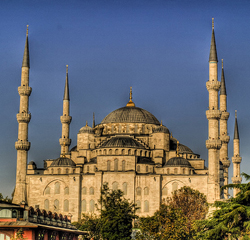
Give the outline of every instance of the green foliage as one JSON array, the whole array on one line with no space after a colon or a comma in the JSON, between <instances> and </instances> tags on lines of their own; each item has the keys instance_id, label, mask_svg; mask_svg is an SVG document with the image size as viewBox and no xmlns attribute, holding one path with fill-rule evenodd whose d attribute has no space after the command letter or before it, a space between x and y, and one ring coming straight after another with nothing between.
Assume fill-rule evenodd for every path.
<instances>
[{"instance_id":1,"label":"green foliage","mask_svg":"<svg viewBox=\"0 0 250 240\"><path fill-rule=\"evenodd\" d=\"M171 198L168 199L167 205L164 204L160 206L160 208L152 217L140 218L139 221L138 226L142 231L137 233L137 240L150 239L169 239L173 240L182 239L192 239L193 231L193 225L194 221L200 219L204 219L206 215L208 209L208 205L206 200L206 196L198 191L193 189L185 186L180 189L174 192Z\"/></svg>"},{"instance_id":2,"label":"green foliage","mask_svg":"<svg viewBox=\"0 0 250 240\"><path fill-rule=\"evenodd\" d=\"M10 203L12 202L12 199L11 199L7 196L4 198L1 192L0 195L0 201L2 201Z\"/></svg>"},{"instance_id":3,"label":"green foliage","mask_svg":"<svg viewBox=\"0 0 250 240\"><path fill-rule=\"evenodd\" d=\"M124 193L120 190L110 190L107 184L104 184L101 190L101 196L98 202L99 202L100 208L97 207L98 212L99 210L100 215L93 215L89 216L87 215L83 215L83 219L79 223L75 224L80 230L84 230L89 231L91 237L95 239L112 240L130 240L132 231L132 223L136 216L134 213L136 209L135 210L135 205L123 197Z\"/></svg>"},{"instance_id":4,"label":"green foliage","mask_svg":"<svg viewBox=\"0 0 250 240\"><path fill-rule=\"evenodd\" d=\"M27 239L23 237L23 235L24 233L22 228L20 228L16 233L16 237L13 236L11 239L12 240L22 240Z\"/></svg>"},{"instance_id":5,"label":"green foliage","mask_svg":"<svg viewBox=\"0 0 250 240\"><path fill-rule=\"evenodd\" d=\"M196 228L197 234L196 239L212 239L216 240L223 239L239 239L237 238L245 239L249 239L250 233L250 183L246 183L244 184L231 184L224 187L240 189L240 192L235 197L223 202L215 202L214 207L215 205L216 209L210 218L196 223ZM244 173L243 175L246 179L250 179L250 175Z\"/></svg>"}]
</instances>

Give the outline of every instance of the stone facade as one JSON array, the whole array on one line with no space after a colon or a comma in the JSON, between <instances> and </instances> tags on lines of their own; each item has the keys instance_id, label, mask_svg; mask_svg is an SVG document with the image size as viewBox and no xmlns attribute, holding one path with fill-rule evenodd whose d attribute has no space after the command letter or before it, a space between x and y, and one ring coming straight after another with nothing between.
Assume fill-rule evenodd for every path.
<instances>
[{"instance_id":1,"label":"stone facade","mask_svg":"<svg viewBox=\"0 0 250 240\"><path fill-rule=\"evenodd\" d=\"M61 117L62 129L62 136L59 141L61 146L61 154L59 158L45 160L43 169L38 169L33 161L29 163L26 171L28 148L23 148L16 146L18 153L17 163L18 167L17 182L14 198L14 202L19 203L23 201L29 205L38 206L46 210L60 212L67 215L71 215L74 221L80 219L82 213L96 212L95 205L100 197L100 189L104 183L108 183L111 189L121 189L127 199L135 202L139 206L138 215L143 216L152 215L167 198L171 196L172 192L184 186L188 186L198 190L206 195L210 203L227 196L227 192L221 193L220 187L228 182L228 168L230 164L228 157L228 148L227 123L228 117L224 85L218 81L217 64L217 54L213 29L209 62L209 80L206 84L209 95L209 109L206 113L208 121L208 138L207 142L209 166L205 167L205 160L186 146L182 144L170 134L169 130L158 121L156 117L147 111L136 106L132 100L132 88L130 92L130 99L126 106L116 110L107 115L100 124L95 125L95 120L92 127L87 124L80 129L77 136L77 145L70 149L69 128L71 120L69 109L70 104L68 80L68 67L66 73L66 81L63 102L63 113ZM20 133L23 142L27 141L28 127L28 121L21 121L18 116L19 127L25 122L25 133ZM28 93L24 101L20 93L20 106L25 106L28 113ZM233 161L238 164L235 168L239 169L238 151L235 151L235 157ZM219 110L219 91L221 91L220 104ZM19 171L23 178L18 178ZM237 181L240 181L237 173Z\"/></svg>"}]
</instances>

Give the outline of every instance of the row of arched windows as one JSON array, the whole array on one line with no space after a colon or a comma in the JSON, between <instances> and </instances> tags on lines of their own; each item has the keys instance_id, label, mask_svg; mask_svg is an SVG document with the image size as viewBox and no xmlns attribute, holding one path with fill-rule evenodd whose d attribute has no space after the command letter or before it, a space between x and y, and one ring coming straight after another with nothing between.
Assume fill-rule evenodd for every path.
<instances>
[{"instance_id":1,"label":"row of arched windows","mask_svg":"<svg viewBox=\"0 0 250 240\"><path fill-rule=\"evenodd\" d=\"M53 206L53 211L57 211L60 210L59 200L57 198L55 201L54 199ZM64 212L68 212L69 210L69 202L66 198L66 200L64 200L63 205L63 210ZM47 198L44 202L44 208L47 212L48 211L50 206L49 207L50 203L48 199Z\"/></svg>"},{"instance_id":2,"label":"row of arched windows","mask_svg":"<svg viewBox=\"0 0 250 240\"><path fill-rule=\"evenodd\" d=\"M127 195L127 184L125 181L122 185L122 189L121 190L123 191L124 195ZM117 190L119 189L119 185L118 182L113 182L112 184L112 188L113 190ZM93 187L90 187L89 190L89 195L94 195L95 192ZM87 187L83 187L82 190L82 195L87 195Z\"/></svg>"},{"instance_id":3,"label":"row of arched windows","mask_svg":"<svg viewBox=\"0 0 250 240\"><path fill-rule=\"evenodd\" d=\"M114 162L114 171L118 171L119 170L118 165L119 161L118 163L118 159L115 159ZM107 171L111 171L111 162L109 159L107 162ZM124 159L122 162L122 169L120 170L125 171L126 169L126 162Z\"/></svg>"},{"instance_id":4,"label":"row of arched windows","mask_svg":"<svg viewBox=\"0 0 250 240\"><path fill-rule=\"evenodd\" d=\"M60 174L64 173L65 174L69 174L70 172L70 171L67 167L64 171L64 168L63 170L60 168L53 170L55 169L51 168L51 174ZM74 170L73 168L72 173L75 173L75 169Z\"/></svg>"},{"instance_id":5,"label":"row of arched windows","mask_svg":"<svg viewBox=\"0 0 250 240\"><path fill-rule=\"evenodd\" d=\"M136 190L136 194L137 196L141 196L142 195L142 191L141 187L137 187ZM144 195L149 195L149 189L150 188L146 187L144 189Z\"/></svg>"},{"instance_id":6,"label":"row of arched windows","mask_svg":"<svg viewBox=\"0 0 250 240\"><path fill-rule=\"evenodd\" d=\"M94 195L94 189L95 188L91 187L89 189L89 195ZM87 194L87 189L88 188L84 187L82 189L82 194L85 195Z\"/></svg>"},{"instance_id":7,"label":"row of arched windows","mask_svg":"<svg viewBox=\"0 0 250 240\"><path fill-rule=\"evenodd\" d=\"M139 165L137 165L137 172L141 172L141 166ZM149 168L150 167L146 166L145 171L146 173L149 172Z\"/></svg>"},{"instance_id":8,"label":"row of arched windows","mask_svg":"<svg viewBox=\"0 0 250 240\"><path fill-rule=\"evenodd\" d=\"M174 168L172 171L168 168L167 167L167 172L165 173L170 174L192 174L192 170L187 168L180 169L178 172L178 168Z\"/></svg>"},{"instance_id":9,"label":"row of arched windows","mask_svg":"<svg viewBox=\"0 0 250 240\"><path fill-rule=\"evenodd\" d=\"M55 184L54 190L54 194L60 194L60 184L61 183L57 182ZM51 193L51 189L48 185L45 189L45 193L44 191L45 194L49 194ZM64 194L67 195L69 194L69 189L70 188L66 187L64 189Z\"/></svg>"},{"instance_id":10,"label":"row of arched windows","mask_svg":"<svg viewBox=\"0 0 250 240\"><path fill-rule=\"evenodd\" d=\"M127 151L124 149L99 149L101 150L96 150L96 154L103 155L129 155L133 156L136 155L134 156L150 157L150 151L143 150L139 150L129 149Z\"/></svg>"},{"instance_id":11,"label":"row of arched windows","mask_svg":"<svg viewBox=\"0 0 250 240\"><path fill-rule=\"evenodd\" d=\"M137 200L135 203L137 208L139 209L135 210L139 213L142 212L143 209L143 212L149 212L149 201L145 200L147 201L144 201L144 205L142 210L141 203L141 201Z\"/></svg>"},{"instance_id":12,"label":"row of arched windows","mask_svg":"<svg viewBox=\"0 0 250 240\"><path fill-rule=\"evenodd\" d=\"M165 186L162 190L162 195L165 196L172 192L176 191L177 189L178 191L178 183L177 182L173 182L172 185L172 191L171 192L167 191L170 190Z\"/></svg>"},{"instance_id":13,"label":"row of arched windows","mask_svg":"<svg viewBox=\"0 0 250 240\"><path fill-rule=\"evenodd\" d=\"M89 212L94 212L95 207L95 203L93 199L89 201ZM87 212L87 203L85 199L83 199L81 205L82 212Z\"/></svg>"}]
</instances>

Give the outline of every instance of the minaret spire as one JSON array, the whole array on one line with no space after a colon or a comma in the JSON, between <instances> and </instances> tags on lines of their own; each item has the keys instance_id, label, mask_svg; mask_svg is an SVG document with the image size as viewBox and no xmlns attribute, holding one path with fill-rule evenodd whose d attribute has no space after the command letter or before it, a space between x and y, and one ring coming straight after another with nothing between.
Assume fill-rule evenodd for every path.
<instances>
[{"instance_id":1,"label":"minaret spire","mask_svg":"<svg viewBox=\"0 0 250 240\"><path fill-rule=\"evenodd\" d=\"M130 94L129 101L126 106L129 107L135 107L135 105L133 101L132 100L132 87L130 87Z\"/></svg>"},{"instance_id":2,"label":"minaret spire","mask_svg":"<svg viewBox=\"0 0 250 240\"><path fill-rule=\"evenodd\" d=\"M213 189L208 196L208 202L212 203L220 198L220 186L221 180L220 182L219 167L219 150L221 147L221 142L219 138L219 120L221 116L221 112L218 108L218 92L220 88L220 83L218 80L218 75L217 64L218 66L216 47L215 41L214 26L214 19L212 19L212 34L210 51L209 62L209 79L206 84L207 89L209 93L209 110L206 111L206 115L208 120L208 139L206 142L206 146L208 150L208 162L209 176L208 185L209 189Z\"/></svg>"},{"instance_id":3,"label":"minaret spire","mask_svg":"<svg viewBox=\"0 0 250 240\"><path fill-rule=\"evenodd\" d=\"M212 34L211 41L210 50L209 61L214 61L218 62L217 55L216 44L215 40L214 25L214 18L212 18Z\"/></svg>"},{"instance_id":4,"label":"minaret spire","mask_svg":"<svg viewBox=\"0 0 250 240\"><path fill-rule=\"evenodd\" d=\"M16 117L18 122L18 139L15 143L15 147L17 151L17 162L16 181L16 185L14 193L13 202L17 204L23 203L27 203L26 188L26 179L28 152L30 148L30 142L28 142L28 125L32 116L29 112L29 97L31 93L32 89L29 85L29 70L30 66L29 61L29 54L28 31L28 27L27 25L26 39L21 74L21 86L17 88L20 96L20 103L19 112Z\"/></svg>"},{"instance_id":5,"label":"minaret spire","mask_svg":"<svg viewBox=\"0 0 250 240\"><path fill-rule=\"evenodd\" d=\"M235 111L235 121L234 138L233 142L234 144L234 148L233 146L234 152L234 156L232 157L233 167L233 175L232 180L233 184L240 184L242 180L242 179L240 176L240 164L242 159L240 156L240 142L238 126L237 117L237 111ZM234 188L233 193L234 198L236 195L240 190L236 188Z\"/></svg>"},{"instance_id":6,"label":"minaret spire","mask_svg":"<svg viewBox=\"0 0 250 240\"><path fill-rule=\"evenodd\" d=\"M64 93L63 102L63 114L60 118L62 125L62 136L59 140L60 146L61 144L61 157L66 157L64 156L69 155L69 147L71 143L71 139L69 137L69 126L71 122L72 119L70 115L69 117L69 105L70 101L69 94L68 73L68 65L66 65L66 76Z\"/></svg>"},{"instance_id":7,"label":"minaret spire","mask_svg":"<svg viewBox=\"0 0 250 240\"><path fill-rule=\"evenodd\" d=\"M220 161L222 162L224 171L224 185L228 185L228 169L230 165L230 162L228 156L228 145L230 138L228 135L228 122L229 114L227 111L227 100L226 87L224 73L223 58L222 60L222 68L221 79L220 98L220 109L221 113L220 124L220 139L222 143L222 145L220 151ZM228 189L224 189L224 198L228 199Z\"/></svg>"},{"instance_id":8,"label":"minaret spire","mask_svg":"<svg viewBox=\"0 0 250 240\"><path fill-rule=\"evenodd\" d=\"M95 113L93 113L93 119L92 128L95 128Z\"/></svg>"}]
</instances>

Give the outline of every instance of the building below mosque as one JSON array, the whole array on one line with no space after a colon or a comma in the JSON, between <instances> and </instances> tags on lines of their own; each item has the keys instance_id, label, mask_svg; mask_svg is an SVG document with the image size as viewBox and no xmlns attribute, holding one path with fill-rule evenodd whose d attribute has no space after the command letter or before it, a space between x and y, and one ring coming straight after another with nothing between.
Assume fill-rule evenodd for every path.
<instances>
[{"instance_id":1,"label":"building below mosque","mask_svg":"<svg viewBox=\"0 0 250 240\"><path fill-rule=\"evenodd\" d=\"M152 113L136 106L132 99L132 88L130 92L130 97L128 102L125 106L113 111L104 118L101 123L97 124L93 121L92 127L87 124L80 129L77 135L77 145L70 149L71 140L69 136L69 129L71 118L69 111L70 104L68 74L68 66L66 72L66 78L63 102L63 113L61 117L62 129L62 135L59 141L61 146L61 155L56 159L50 159L44 160L44 168L37 168L36 163L32 161L27 166L27 158L30 145L28 141L28 125L31 116L28 107L28 102L31 91L29 84L29 55L28 32L27 33L22 69L21 85L18 89L20 97L20 108L17 118L19 124L18 135L18 140L15 144L17 151L17 166L16 185L13 202L34 206L53 212L60 212L64 215L71 215L74 222L81 218L82 213L96 213L95 205L100 197L100 189L104 183L108 183L109 187L115 190L120 188L124 193L125 198L132 200L139 207L138 216L152 215L167 198L171 196L172 192L184 186L188 186L206 194L209 203L228 197L227 190L221 192L220 187L228 183L228 170L230 163L228 156L228 146L229 138L227 130L227 123L229 116L227 109L227 98L224 71L222 67L221 81L218 81L217 67L218 63L213 26L209 60L209 79L206 84L209 95L209 107L206 113L208 121L208 139L206 143L208 151L208 167L205 166L205 160L174 138L167 127L162 124ZM234 167L233 183L241 183L238 123L236 117L235 122L234 147L234 156L232 160Z\"/></svg>"}]
</instances>

